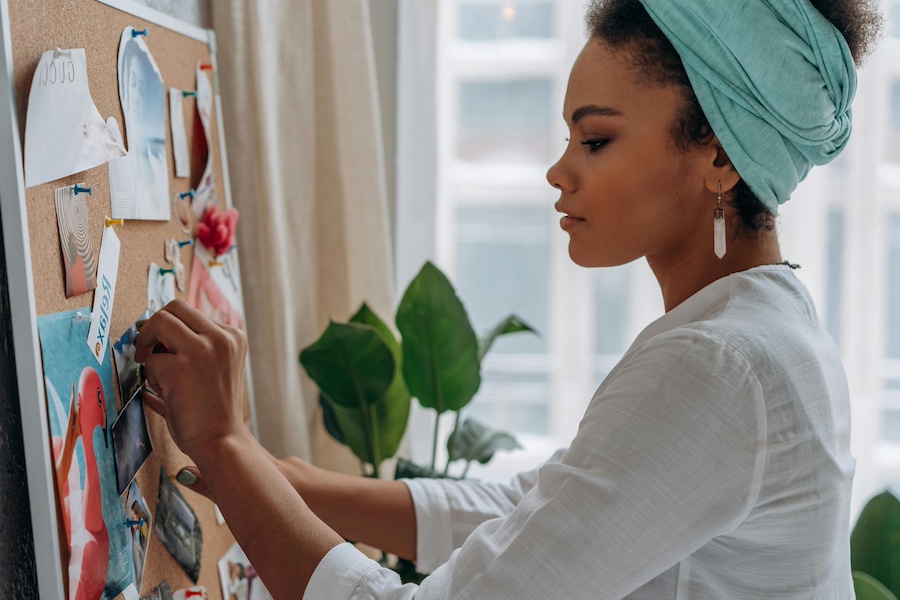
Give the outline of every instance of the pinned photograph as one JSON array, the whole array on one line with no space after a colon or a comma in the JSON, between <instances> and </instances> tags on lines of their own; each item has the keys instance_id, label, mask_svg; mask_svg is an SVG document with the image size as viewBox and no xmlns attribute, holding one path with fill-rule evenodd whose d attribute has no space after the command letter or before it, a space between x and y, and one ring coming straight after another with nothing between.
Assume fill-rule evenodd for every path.
<instances>
[{"instance_id":1,"label":"pinned photograph","mask_svg":"<svg viewBox=\"0 0 900 600\"><path fill-rule=\"evenodd\" d=\"M88 228L88 209L86 201L87 193L74 194L75 185L55 189L55 200L59 234L65 274L65 293L67 298L79 295L96 288L97 265Z\"/></svg>"},{"instance_id":2,"label":"pinned photograph","mask_svg":"<svg viewBox=\"0 0 900 600\"><path fill-rule=\"evenodd\" d=\"M133 583L133 574L129 554L127 529L123 526L123 506L117 490L115 459L110 429L117 416L114 398L114 386L111 361L99 366L85 343L90 325L88 320L78 318L78 310L40 316L37 323L42 355L57 502L57 510L60 517L61 561L71 598L114 598Z\"/></svg>"},{"instance_id":3,"label":"pinned photograph","mask_svg":"<svg viewBox=\"0 0 900 600\"><path fill-rule=\"evenodd\" d=\"M192 208L195 214L199 217L209 206L218 204L217 190L214 167L211 133L211 126L213 102L213 93L208 74L202 70L200 62L196 66L196 110L199 120L195 121L193 158L191 162L192 168L192 186L196 191L192 199ZM202 166L203 170L198 179L195 174L197 169ZM198 132L198 127L203 130Z\"/></svg>"},{"instance_id":4,"label":"pinned photograph","mask_svg":"<svg viewBox=\"0 0 900 600\"><path fill-rule=\"evenodd\" d=\"M265 587L240 546L235 542L218 563L218 567L224 600L271 600L272 596Z\"/></svg>"},{"instance_id":5,"label":"pinned photograph","mask_svg":"<svg viewBox=\"0 0 900 600\"><path fill-rule=\"evenodd\" d=\"M113 351L119 383L120 397L124 402L131 398L141 389L143 378L142 365L134 361L135 349L135 344L138 332L137 326L133 323L113 346ZM141 319L148 319L152 314L148 311L143 314Z\"/></svg>"},{"instance_id":6,"label":"pinned photograph","mask_svg":"<svg viewBox=\"0 0 900 600\"><path fill-rule=\"evenodd\" d=\"M139 592L142 584L142 578L146 563L147 549L151 527L150 513L146 503L141 494L136 481L130 484L125 506L125 526L129 529L131 540L131 559L134 571L134 585Z\"/></svg>"},{"instance_id":7,"label":"pinned photograph","mask_svg":"<svg viewBox=\"0 0 900 600\"><path fill-rule=\"evenodd\" d=\"M123 198L131 200L128 206L114 205L114 218L166 221L170 220L168 166L166 144L166 93L161 73L141 35L133 35L134 28L126 26L120 41L118 61L119 93L125 121L124 125L128 154L124 159L130 162L132 193Z\"/></svg>"},{"instance_id":8,"label":"pinned photograph","mask_svg":"<svg viewBox=\"0 0 900 600\"><path fill-rule=\"evenodd\" d=\"M140 389L127 403L112 427L112 435L116 458L118 491L120 495L124 493L151 452L152 447L146 423Z\"/></svg>"},{"instance_id":9,"label":"pinned photograph","mask_svg":"<svg viewBox=\"0 0 900 600\"><path fill-rule=\"evenodd\" d=\"M193 510L171 479L160 469L159 498L155 518L154 530L163 545L181 566L195 584L198 580L201 562L202 534L200 524Z\"/></svg>"},{"instance_id":10,"label":"pinned photograph","mask_svg":"<svg viewBox=\"0 0 900 600\"><path fill-rule=\"evenodd\" d=\"M139 600L175 600L170 586L167 581L162 581L159 585L147 593L141 596Z\"/></svg>"}]
</instances>

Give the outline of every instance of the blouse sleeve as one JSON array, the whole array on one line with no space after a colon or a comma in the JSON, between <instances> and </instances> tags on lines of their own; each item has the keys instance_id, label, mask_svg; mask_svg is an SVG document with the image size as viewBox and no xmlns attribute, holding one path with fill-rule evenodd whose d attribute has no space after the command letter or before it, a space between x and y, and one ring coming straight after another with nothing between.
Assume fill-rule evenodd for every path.
<instances>
[{"instance_id":1,"label":"blouse sleeve","mask_svg":"<svg viewBox=\"0 0 900 600\"><path fill-rule=\"evenodd\" d=\"M573 444L558 462L540 467L536 483L506 517L490 520L477 527L451 558L418 586L401 586L395 575L371 561L359 559L354 549L341 546L325 557L312 577L305 597L321 599L427 599L622 598L676 564L714 538L736 529L751 511L759 492L766 449L765 409L761 387L747 359L722 339L697 330L682 328L659 335L628 354L590 404ZM340 584L323 584L328 574L339 575Z\"/></svg>"},{"instance_id":2,"label":"blouse sleeve","mask_svg":"<svg viewBox=\"0 0 900 600\"><path fill-rule=\"evenodd\" d=\"M448 560L452 552L461 546L472 532L484 522L510 514L526 494L536 485L539 468L520 474L505 484L468 480L414 479L401 480L409 487L415 508L417 535L417 570L421 573L431 573ZM546 464L559 461L565 450L558 450Z\"/></svg>"}]
</instances>

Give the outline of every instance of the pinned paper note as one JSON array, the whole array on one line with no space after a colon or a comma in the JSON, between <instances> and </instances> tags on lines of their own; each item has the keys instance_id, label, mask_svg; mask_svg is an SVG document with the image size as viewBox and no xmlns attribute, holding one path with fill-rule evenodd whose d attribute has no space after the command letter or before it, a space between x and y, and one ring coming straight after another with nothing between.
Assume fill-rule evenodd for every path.
<instances>
[{"instance_id":1,"label":"pinned paper note","mask_svg":"<svg viewBox=\"0 0 900 600\"><path fill-rule=\"evenodd\" d=\"M113 219L124 218L133 218L136 213L135 206L135 187L133 167L133 162L130 156L126 156L109 161L110 200L111 214ZM110 116L107 120L107 125L118 142L124 145L118 122Z\"/></svg>"},{"instance_id":2,"label":"pinned paper note","mask_svg":"<svg viewBox=\"0 0 900 600\"><path fill-rule=\"evenodd\" d=\"M125 149L114 138L90 97L84 48L65 50L51 50L43 53L35 71L28 100L25 133L25 168L26 186L30 187L65 177L103 164L114 158L125 156Z\"/></svg>"},{"instance_id":3,"label":"pinned paper note","mask_svg":"<svg viewBox=\"0 0 900 600\"><path fill-rule=\"evenodd\" d=\"M110 331L120 251L120 241L112 227L105 227L101 243L97 284L94 299L91 324L87 340L87 344L98 363L102 366L109 346Z\"/></svg>"},{"instance_id":4,"label":"pinned paper note","mask_svg":"<svg viewBox=\"0 0 900 600\"><path fill-rule=\"evenodd\" d=\"M65 275L65 293L67 298L79 295L95 288L97 267L94 256L92 244L87 225L88 211L85 193L75 194L75 185L58 188L54 191L58 225Z\"/></svg>"},{"instance_id":5,"label":"pinned paper note","mask_svg":"<svg viewBox=\"0 0 900 600\"><path fill-rule=\"evenodd\" d=\"M120 41L118 61L119 93L125 121L124 127L131 168L133 187L130 194L125 197L129 202L127 207L117 208L114 218L149 220L170 220L169 180L166 146L165 91L161 74L142 36L133 36L133 27L126 27Z\"/></svg>"},{"instance_id":6,"label":"pinned paper note","mask_svg":"<svg viewBox=\"0 0 900 600\"><path fill-rule=\"evenodd\" d=\"M170 88L169 92L170 120L176 177L185 178L190 176L190 168L184 118L182 90Z\"/></svg>"},{"instance_id":7,"label":"pinned paper note","mask_svg":"<svg viewBox=\"0 0 900 600\"><path fill-rule=\"evenodd\" d=\"M271 600L272 596L266 588L244 552L236 542L218 562L218 570L224 598L255 598L261 600Z\"/></svg>"},{"instance_id":8,"label":"pinned paper note","mask_svg":"<svg viewBox=\"0 0 900 600\"><path fill-rule=\"evenodd\" d=\"M175 299L175 280L174 271L169 269L163 269L151 261L148 274L148 310L152 313L154 313Z\"/></svg>"}]
</instances>

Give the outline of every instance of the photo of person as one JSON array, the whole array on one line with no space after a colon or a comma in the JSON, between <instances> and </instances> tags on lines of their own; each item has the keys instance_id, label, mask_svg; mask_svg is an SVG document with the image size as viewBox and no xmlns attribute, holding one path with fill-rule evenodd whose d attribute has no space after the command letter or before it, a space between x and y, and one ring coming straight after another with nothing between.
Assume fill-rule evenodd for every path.
<instances>
[{"instance_id":1,"label":"photo of person","mask_svg":"<svg viewBox=\"0 0 900 600\"><path fill-rule=\"evenodd\" d=\"M146 423L140 389L129 401L122 410L112 427L112 436L116 459L117 482L119 495L124 493L153 449Z\"/></svg>"},{"instance_id":2,"label":"photo of person","mask_svg":"<svg viewBox=\"0 0 900 600\"><path fill-rule=\"evenodd\" d=\"M65 275L65 293L67 298L79 295L96 288L96 276L97 266L93 251L91 239L87 230L87 214L86 193L74 194L74 185L55 189L55 199L58 225Z\"/></svg>"},{"instance_id":3,"label":"photo of person","mask_svg":"<svg viewBox=\"0 0 900 600\"><path fill-rule=\"evenodd\" d=\"M134 586L140 593L143 573L146 561L146 552L149 539L151 520L146 502L142 496L136 481L133 481L129 487L128 493L125 505L125 514L131 538L131 557L134 570Z\"/></svg>"},{"instance_id":4,"label":"photo of person","mask_svg":"<svg viewBox=\"0 0 900 600\"><path fill-rule=\"evenodd\" d=\"M202 544L202 533L199 522L193 510L172 481L161 468L160 474L159 497L156 512L154 530L163 545L182 567L195 584L199 576Z\"/></svg>"},{"instance_id":5,"label":"photo of person","mask_svg":"<svg viewBox=\"0 0 900 600\"><path fill-rule=\"evenodd\" d=\"M212 259L211 254L204 248L198 245L195 249L189 285L187 302L214 321L227 324L240 329L244 328L240 305L240 296L236 293L230 277L236 277L232 264L237 262L230 260L228 255L221 257L224 266L216 267L208 267L208 261Z\"/></svg>"},{"instance_id":6,"label":"photo of person","mask_svg":"<svg viewBox=\"0 0 900 600\"><path fill-rule=\"evenodd\" d=\"M132 398L141 387L143 381L142 366L134 361L135 343L138 331L136 325L132 324L113 346L113 351L121 396L123 400ZM145 312L140 319L148 319L151 313Z\"/></svg>"},{"instance_id":7,"label":"photo of person","mask_svg":"<svg viewBox=\"0 0 900 600\"><path fill-rule=\"evenodd\" d=\"M133 193L128 197L133 199L130 207L117 206L116 218L169 221L170 216L165 113L166 95L160 71L148 49L143 36L133 36L133 27L126 27L121 38L118 57L119 93L125 119L124 124L128 155L123 159L131 162Z\"/></svg>"},{"instance_id":8,"label":"photo of person","mask_svg":"<svg viewBox=\"0 0 900 600\"><path fill-rule=\"evenodd\" d=\"M224 600L271 600L272 597L258 576L255 570L239 545L235 543L218 563L218 567Z\"/></svg>"}]
</instances>

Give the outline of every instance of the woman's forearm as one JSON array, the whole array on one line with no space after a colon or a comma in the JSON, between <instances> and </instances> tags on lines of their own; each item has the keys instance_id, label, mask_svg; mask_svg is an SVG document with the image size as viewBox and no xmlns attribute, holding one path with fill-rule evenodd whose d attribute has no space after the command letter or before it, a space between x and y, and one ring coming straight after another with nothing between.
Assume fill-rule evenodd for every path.
<instances>
[{"instance_id":1,"label":"woman's forearm","mask_svg":"<svg viewBox=\"0 0 900 600\"><path fill-rule=\"evenodd\" d=\"M417 547L415 509L407 486L401 482L375 479L333 472L317 467L292 457L281 460L274 459L282 473L300 494L313 512L333 529L346 539L363 543L410 560L415 560Z\"/></svg>"}]
</instances>

